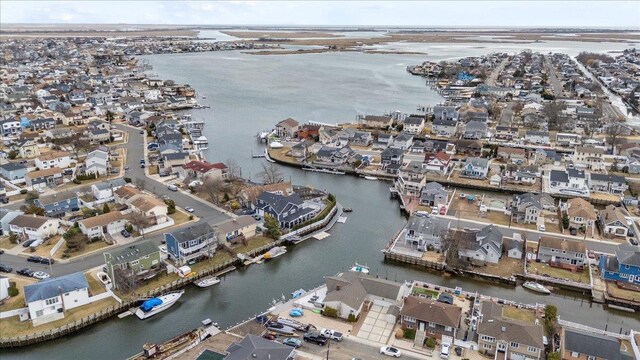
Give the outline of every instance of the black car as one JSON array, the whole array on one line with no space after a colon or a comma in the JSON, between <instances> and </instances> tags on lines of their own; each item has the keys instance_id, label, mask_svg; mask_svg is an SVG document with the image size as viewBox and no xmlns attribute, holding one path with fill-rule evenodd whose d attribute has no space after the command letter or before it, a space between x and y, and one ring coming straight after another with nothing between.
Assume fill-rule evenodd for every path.
<instances>
[{"instance_id":1,"label":"black car","mask_svg":"<svg viewBox=\"0 0 640 360\"><path fill-rule=\"evenodd\" d=\"M454 350L457 356L462 356L462 348L458 346L454 348Z\"/></svg>"},{"instance_id":2,"label":"black car","mask_svg":"<svg viewBox=\"0 0 640 360\"><path fill-rule=\"evenodd\" d=\"M2 264L0 264L0 272L3 272L10 273L14 270L12 268L6 265Z\"/></svg>"},{"instance_id":3,"label":"black car","mask_svg":"<svg viewBox=\"0 0 640 360\"><path fill-rule=\"evenodd\" d=\"M303 339L305 342L310 342L315 343L318 345L323 346L326 344L327 340L323 335L318 332L314 331L310 332L308 332L304 334Z\"/></svg>"},{"instance_id":4,"label":"black car","mask_svg":"<svg viewBox=\"0 0 640 360\"><path fill-rule=\"evenodd\" d=\"M31 270L27 268L23 268L25 269L18 270L16 273L19 275L28 276L26 277L31 277L34 272L34 271Z\"/></svg>"},{"instance_id":5,"label":"black car","mask_svg":"<svg viewBox=\"0 0 640 360\"><path fill-rule=\"evenodd\" d=\"M4 254L6 252L2 249L0 249L0 255Z\"/></svg>"},{"instance_id":6,"label":"black car","mask_svg":"<svg viewBox=\"0 0 640 360\"><path fill-rule=\"evenodd\" d=\"M28 262L40 263L40 262L45 259L39 256L29 256L27 259Z\"/></svg>"},{"instance_id":7,"label":"black car","mask_svg":"<svg viewBox=\"0 0 640 360\"><path fill-rule=\"evenodd\" d=\"M35 239L30 239L32 240L28 240L23 243L23 247L27 248L28 247L34 242L37 240Z\"/></svg>"},{"instance_id":8,"label":"black car","mask_svg":"<svg viewBox=\"0 0 640 360\"><path fill-rule=\"evenodd\" d=\"M40 258L40 263L48 265L51 265L55 263L54 259L50 258Z\"/></svg>"},{"instance_id":9,"label":"black car","mask_svg":"<svg viewBox=\"0 0 640 360\"><path fill-rule=\"evenodd\" d=\"M130 237L130 233L125 229L124 229L120 232L122 236L126 238Z\"/></svg>"}]
</instances>

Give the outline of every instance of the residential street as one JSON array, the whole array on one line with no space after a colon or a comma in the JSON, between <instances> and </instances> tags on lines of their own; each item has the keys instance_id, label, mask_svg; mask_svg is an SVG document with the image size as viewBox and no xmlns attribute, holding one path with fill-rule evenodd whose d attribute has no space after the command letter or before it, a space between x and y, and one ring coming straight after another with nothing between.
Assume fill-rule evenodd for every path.
<instances>
[{"instance_id":1,"label":"residential street","mask_svg":"<svg viewBox=\"0 0 640 360\"><path fill-rule=\"evenodd\" d=\"M545 56L545 65L548 75L548 79L552 86L553 90L553 94L556 99L563 97L563 88L562 84L558 79L556 70L551 63L549 59Z\"/></svg>"}]
</instances>

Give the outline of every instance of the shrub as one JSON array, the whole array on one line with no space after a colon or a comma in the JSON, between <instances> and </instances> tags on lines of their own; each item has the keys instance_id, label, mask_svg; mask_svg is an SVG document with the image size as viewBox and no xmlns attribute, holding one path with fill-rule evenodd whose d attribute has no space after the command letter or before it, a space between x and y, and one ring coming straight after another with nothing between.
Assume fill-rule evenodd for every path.
<instances>
[{"instance_id":1,"label":"shrub","mask_svg":"<svg viewBox=\"0 0 640 360\"><path fill-rule=\"evenodd\" d=\"M337 310L327 306L326 305L322 311L322 315L328 317L332 318L336 318L338 317L338 313Z\"/></svg>"},{"instance_id":2,"label":"shrub","mask_svg":"<svg viewBox=\"0 0 640 360\"><path fill-rule=\"evenodd\" d=\"M133 180L129 177L124 177L123 180L127 183L131 183L132 181Z\"/></svg>"},{"instance_id":3,"label":"shrub","mask_svg":"<svg viewBox=\"0 0 640 360\"><path fill-rule=\"evenodd\" d=\"M347 319L348 322L353 322L351 323L357 322L357 317L352 313L350 313Z\"/></svg>"},{"instance_id":4,"label":"shrub","mask_svg":"<svg viewBox=\"0 0 640 360\"><path fill-rule=\"evenodd\" d=\"M415 339L416 331L415 329L405 329L403 333L403 337L407 339L411 339L411 340Z\"/></svg>"},{"instance_id":5,"label":"shrub","mask_svg":"<svg viewBox=\"0 0 640 360\"><path fill-rule=\"evenodd\" d=\"M79 178L74 178L73 181L74 184L81 184L81 180L77 179Z\"/></svg>"},{"instance_id":6,"label":"shrub","mask_svg":"<svg viewBox=\"0 0 640 360\"><path fill-rule=\"evenodd\" d=\"M10 233L9 238L10 243L15 244L19 243L18 242L18 237L14 232Z\"/></svg>"},{"instance_id":7,"label":"shrub","mask_svg":"<svg viewBox=\"0 0 640 360\"><path fill-rule=\"evenodd\" d=\"M10 281L10 285L8 289L8 294L10 297L14 297L18 295L19 294L19 290L16 285L16 283L12 281L11 283Z\"/></svg>"},{"instance_id":8,"label":"shrub","mask_svg":"<svg viewBox=\"0 0 640 360\"><path fill-rule=\"evenodd\" d=\"M26 202L33 202L34 200L39 198L39 194L36 192L27 192L25 199Z\"/></svg>"},{"instance_id":9,"label":"shrub","mask_svg":"<svg viewBox=\"0 0 640 360\"><path fill-rule=\"evenodd\" d=\"M427 338L426 340L425 338L424 344L426 347L431 349L435 348L436 344L436 341L432 338Z\"/></svg>"},{"instance_id":10,"label":"shrub","mask_svg":"<svg viewBox=\"0 0 640 360\"><path fill-rule=\"evenodd\" d=\"M189 220L193 220L194 218L194 216L193 215L189 215Z\"/></svg>"},{"instance_id":11,"label":"shrub","mask_svg":"<svg viewBox=\"0 0 640 360\"><path fill-rule=\"evenodd\" d=\"M107 203L105 203L102 210L102 213L105 214L110 212L110 209Z\"/></svg>"},{"instance_id":12,"label":"shrub","mask_svg":"<svg viewBox=\"0 0 640 360\"><path fill-rule=\"evenodd\" d=\"M20 194L27 194L28 192L29 191L25 189L21 189L20 192Z\"/></svg>"},{"instance_id":13,"label":"shrub","mask_svg":"<svg viewBox=\"0 0 640 360\"><path fill-rule=\"evenodd\" d=\"M125 230L127 230L127 232L132 233L133 231L133 226L132 224L128 224L125 226Z\"/></svg>"}]
</instances>

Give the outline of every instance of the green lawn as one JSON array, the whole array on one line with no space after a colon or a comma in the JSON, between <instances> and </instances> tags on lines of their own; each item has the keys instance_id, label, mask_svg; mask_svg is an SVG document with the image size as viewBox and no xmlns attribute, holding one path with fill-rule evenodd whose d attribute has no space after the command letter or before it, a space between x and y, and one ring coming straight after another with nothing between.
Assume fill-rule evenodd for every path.
<instances>
[{"instance_id":1,"label":"green lawn","mask_svg":"<svg viewBox=\"0 0 640 360\"><path fill-rule=\"evenodd\" d=\"M239 246L233 249L237 253L246 253L275 241L274 239L264 236L261 235L248 239L248 244Z\"/></svg>"},{"instance_id":2,"label":"green lawn","mask_svg":"<svg viewBox=\"0 0 640 360\"><path fill-rule=\"evenodd\" d=\"M506 317L517 320L526 321L524 322L534 323L536 318L534 312L530 310L522 309L512 306L503 306L503 316Z\"/></svg>"},{"instance_id":3,"label":"green lawn","mask_svg":"<svg viewBox=\"0 0 640 360\"><path fill-rule=\"evenodd\" d=\"M434 290L427 289L416 287L414 287L412 293L412 295L430 295L432 298L437 299L440 293Z\"/></svg>"},{"instance_id":4,"label":"green lawn","mask_svg":"<svg viewBox=\"0 0 640 360\"><path fill-rule=\"evenodd\" d=\"M548 276L560 279L565 279L577 282L588 284L590 283L589 271L587 267L581 272L572 272L572 271L554 267L552 267L544 263L532 262L528 264L528 272L532 274L541 275L548 275Z\"/></svg>"}]
</instances>

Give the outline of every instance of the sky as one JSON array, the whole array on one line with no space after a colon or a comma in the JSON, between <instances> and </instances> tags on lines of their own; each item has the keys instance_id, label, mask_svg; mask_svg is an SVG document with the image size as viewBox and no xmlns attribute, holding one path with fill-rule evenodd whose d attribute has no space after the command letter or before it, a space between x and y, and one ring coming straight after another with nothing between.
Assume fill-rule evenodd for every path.
<instances>
[{"instance_id":1,"label":"sky","mask_svg":"<svg viewBox=\"0 0 640 360\"><path fill-rule=\"evenodd\" d=\"M1 0L0 5L0 24L18 23L45 24L53 23L60 24L88 23L93 24L161 24L210 25L329 25L360 26L371 25L436 27L441 26L516 27L611 27L640 28L640 1L448 1L301 1L297 2L291 1L25 1Z\"/></svg>"}]
</instances>

